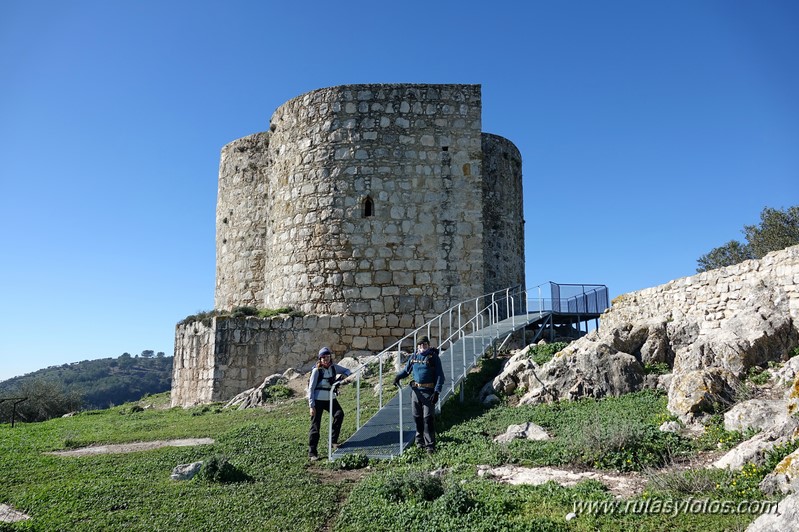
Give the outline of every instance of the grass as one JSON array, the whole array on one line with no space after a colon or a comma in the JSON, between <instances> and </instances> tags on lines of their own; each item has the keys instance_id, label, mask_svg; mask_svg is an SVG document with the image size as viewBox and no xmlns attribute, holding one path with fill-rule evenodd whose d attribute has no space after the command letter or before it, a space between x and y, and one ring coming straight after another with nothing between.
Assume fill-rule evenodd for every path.
<instances>
[{"instance_id":1,"label":"grass","mask_svg":"<svg viewBox=\"0 0 799 532\"><path fill-rule=\"evenodd\" d=\"M499 406L487 409L472 401L449 400L438 421L439 452L431 458L413 449L391 461L369 461L359 455L333 464L307 461L308 411L303 399L278 401L267 409L227 410L216 404L185 409L166 407L166 394L145 399L158 408L123 406L34 424L0 425L0 501L32 516L32 520L0 525L0 530L285 530L371 530L402 529L447 530L696 530L742 530L754 515L611 515L584 513L568 523L564 517L574 509L574 500L613 501L613 496L597 481L586 481L568 488L549 483L541 486L511 486L478 477L477 465L550 465L576 468L597 467L611 471L656 471L676 455L689 457L698 450L695 443L655 429L667 415L665 397L649 391L620 397L532 407ZM729 477L663 478L649 486L647 496L678 496L690 493L693 497L764 498L751 490L766 472L759 469ZM61 458L45 452L89 445L190 437L212 437L215 444L192 447L171 447L133 453ZM492 441L510 425L529 421L542 425L553 437L548 442L514 441L507 445ZM211 472L188 481L173 481L168 477L176 465L202 460L215 464ZM345 387L340 400L347 414L342 431L344 438L355 430L354 390ZM494 369L492 361L486 361L482 370L474 373L465 387L476 392ZM377 407L372 393L361 393L367 404L361 418L366 419ZM731 491L732 481L747 488ZM430 477L432 470L444 471L440 477Z\"/></svg>"}]
</instances>

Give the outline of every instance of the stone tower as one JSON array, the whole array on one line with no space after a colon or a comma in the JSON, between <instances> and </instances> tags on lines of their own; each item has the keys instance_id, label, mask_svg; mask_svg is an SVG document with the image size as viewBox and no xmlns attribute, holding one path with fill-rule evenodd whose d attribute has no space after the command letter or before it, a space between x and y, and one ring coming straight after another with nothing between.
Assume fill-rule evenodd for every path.
<instances>
[{"instance_id":1,"label":"stone tower","mask_svg":"<svg viewBox=\"0 0 799 532\"><path fill-rule=\"evenodd\" d=\"M518 150L506 139L481 133L481 94L479 85L376 85L342 86L317 90L288 101L273 113L269 131L236 140L222 150L217 211L217 265L215 307L222 310L244 305L265 308L291 307L313 314L438 314L457 301L523 282L524 262L521 161Z\"/></svg>"},{"instance_id":2,"label":"stone tower","mask_svg":"<svg viewBox=\"0 0 799 532\"><path fill-rule=\"evenodd\" d=\"M264 375L307 361L320 343L341 351L367 350L378 351L459 301L524 283L524 241L521 154L509 140L481 132L481 90L480 85L370 84L341 86L315 90L284 103L272 114L269 130L236 140L222 148L217 207L215 309L227 311L239 306L266 308L290 307L305 312L305 319L290 325L258 324L258 333L233 334L240 325L215 319L211 328L177 326L173 405L219 399L260 383ZM205 393L192 392L196 379L204 380Z\"/></svg>"}]
</instances>

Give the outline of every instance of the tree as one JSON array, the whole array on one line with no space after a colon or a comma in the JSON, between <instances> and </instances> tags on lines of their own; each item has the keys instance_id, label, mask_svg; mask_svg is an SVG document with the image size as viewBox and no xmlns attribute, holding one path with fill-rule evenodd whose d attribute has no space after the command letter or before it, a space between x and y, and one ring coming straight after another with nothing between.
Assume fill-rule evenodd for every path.
<instances>
[{"instance_id":1,"label":"tree","mask_svg":"<svg viewBox=\"0 0 799 532\"><path fill-rule=\"evenodd\" d=\"M753 258L750 248L743 243L733 240L723 246L715 248L705 255L701 256L698 260L697 272L701 272L735 264Z\"/></svg>"},{"instance_id":2,"label":"tree","mask_svg":"<svg viewBox=\"0 0 799 532\"><path fill-rule=\"evenodd\" d=\"M754 257L759 258L765 256L768 252L779 250L799 243L799 206L793 206L784 211L766 208L761 213L761 221L760 226L744 226L744 233Z\"/></svg>"},{"instance_id":3,"label":"tree","mask_svg":"<svg viewBox=\"0 0 799 532\"><path fill-rule=\"evenodd\" d=\"M14 396L27 398L27 400L18 404L16 409L19 419L29 422L44 421L80 409L82 402L80 394L75 391L69 391L60 383L54 380L38 378L21 382L15 391ZM10 418L10 412L2 411L2 418ZM7 406L3 410L9 410Z\"/></svg>"},{"instance_id":4,"label":"tree","mask_svg":"<svg viewBox=\"0 0 799 532\"><path fill-rule=\"evenodd\" d=\"M783 211L770 208L764 208L760 215L761 221L759 226L752 225L744 226L743 232L748 243L743 243L733 240L722 246L712 250L698 259L697 272L701 272L732 265L750 259L758 259L770 252L780 250L790 246L799 244L799 206L793 206Z\"/></svg>"}]
</instances>

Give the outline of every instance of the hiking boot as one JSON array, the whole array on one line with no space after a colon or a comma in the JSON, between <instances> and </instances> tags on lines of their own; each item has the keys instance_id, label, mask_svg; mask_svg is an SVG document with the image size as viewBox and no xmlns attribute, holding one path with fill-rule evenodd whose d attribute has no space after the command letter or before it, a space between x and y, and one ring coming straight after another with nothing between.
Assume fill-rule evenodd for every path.
<instances>
[{"instance_id":1,"label":"hiking boot","mask_svg":"<svg viewBox=\"0 0 799 532\"><path fill-rule=\"evenodd\" d=\"M316 451L310 451L309 454L309 460L312 461L318 461L319 459L318 455Z\"/></svg>"},{"instance_id":2,"label":"hiking boot","mask_svg":"<svg viewBox=\"0 0 799 532\"><path fill-rule=\"evenodd\" d=\"M425 450L428 456L429 455L433 455L435 452L435 448L431 447L427 447Z\"/></svg>"}]
</instances>

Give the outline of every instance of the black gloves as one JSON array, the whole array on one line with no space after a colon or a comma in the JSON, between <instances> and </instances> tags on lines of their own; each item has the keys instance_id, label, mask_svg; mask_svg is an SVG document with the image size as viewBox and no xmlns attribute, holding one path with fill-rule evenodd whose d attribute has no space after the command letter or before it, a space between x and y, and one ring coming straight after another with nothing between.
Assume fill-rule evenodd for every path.
<instances>
[{"instance_id":1,"label":"black gloves","mask_svg":"<svg viewBox=\"0 0 799 532\"><path fill-rule=\"evenodd\" d=\"M439 398L439 392L434 392L432 396L432 404L434 404L434 405L438 402Z\"/></svg>"},{"instance_id":2,"label":"black gloves","mask_svg":"<svg viewBox=\"0 0 799 532\"><path fill-rule=\"evenodd\" d=\"M338 374L336 377L336 382L340 383L341 382L347 377L343 374Z\"/></svg>"},{"instance_id":3,"label":"black gloves","mask_svg":"<svg viewBox=\"0 0 799 532\"><path fill-rule=\"evenodd\" d=\"M395 377L393 381L393 385L396 387L400 386L400 380L399 376L395 376Z\"/></svg>"}]
</instances>

